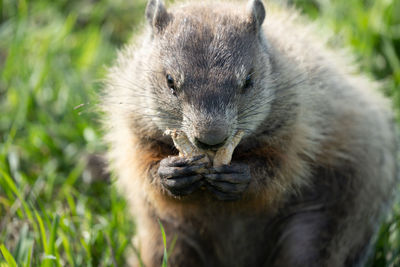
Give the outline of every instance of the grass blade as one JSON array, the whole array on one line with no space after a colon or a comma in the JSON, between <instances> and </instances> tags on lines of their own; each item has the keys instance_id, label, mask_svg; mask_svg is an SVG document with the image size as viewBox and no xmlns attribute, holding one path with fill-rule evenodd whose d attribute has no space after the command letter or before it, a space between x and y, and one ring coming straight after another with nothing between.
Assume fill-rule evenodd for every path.
<instances>
[{"instance_id":1,"label":"grass blade","mask_svg":"<svg viewBox=\"0 0 400 267\"><path fill-rule=\"evenodd\" d=\"M1 244L0 246L0 250L4 258L10 267L17 267L17 264L14 258L4 245L5 244Z\"/></svg>"},{"instance_id":2,"label":"grass blade","mask_svg":"<svg viewBox=\"0 0 400 267\"><path fill-rule=\"evenodd\" d=\"M167 243L166 236L164 228L160 220L158 221L160 226L162 237L164 248L164 252L162 264L162 267L167 267L168 265L168 260Z\"/></svg>"},{"instance_id":3,"label":"grass blade","mask_svg":"<svg viewBox=\"0 0 400 267\"><path fill-rule=\"evenodd\" d=\"M37 222L39 226L41 238L44 252L47 253L48 249L46 233L43 221L41 217L38 213L39 212L35 211L35 215L37 220Z\"/></svg>"}]
</instances>

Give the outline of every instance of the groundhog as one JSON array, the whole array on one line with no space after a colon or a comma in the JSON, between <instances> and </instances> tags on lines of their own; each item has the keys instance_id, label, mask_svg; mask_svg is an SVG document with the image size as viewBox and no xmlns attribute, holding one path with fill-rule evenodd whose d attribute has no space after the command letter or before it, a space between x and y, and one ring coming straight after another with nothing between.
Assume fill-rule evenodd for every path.
<instances>
[{"instance_id":1,"label":"groundhog","mask_svg":"<svg viewBox=\"0 0 400 267\"><path fill-rule=\"evenodd\" d=\"M137 249L144 266L161 266L164 248L160 226L164 226L168 246L175 245L167 260L171 266L364 266L370 251L380 222L393 198L397 180L397 144L391 103L378 92L376 84L358 73L343 52L330 51L312 27L290 8L279 8L270 3L267 13L261 0L251 0L246 4L231 2L208 2L178 3L167 9L161 0L149 0L146 11L147 22L142 34L120 52L116 64L109 69L104 92L103 104L106 139L110 147L108 157L118 178L118 184L129 201L137 227ZM212 157L239 132L243 133L239 143L234 149L231 161L221 165L213 164ZM199 153L181 155L170 132L180 132Z\"/></svg>"}]
</instances>

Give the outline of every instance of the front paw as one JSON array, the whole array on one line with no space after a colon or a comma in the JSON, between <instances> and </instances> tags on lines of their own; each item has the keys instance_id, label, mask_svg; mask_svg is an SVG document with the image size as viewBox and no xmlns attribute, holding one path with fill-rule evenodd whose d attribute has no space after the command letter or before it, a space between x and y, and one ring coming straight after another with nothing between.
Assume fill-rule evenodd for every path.
<instances>
[{"instance_id":1,"label":"front paw","mask_svg":"<svg viewBox=\"0 0 400 267\"><path fill-rule=\"evenodd\" d=\"M202 160L206 155L200 155L189 158L180 157L176 156L166 158L160 161L160 165L158 170L158 174L161 180L161 184L171 195L176 196L183 196L188 195L200 188L203 183L203 178L202 173L206 172L209 163L205 162Z\"/></svg>"},{"instance_id":2,"label":"front paw","mask_svg":"<svg viewBox=\"0 0 400 267\"><path fill-rule=\"evenodd\" d=\"M222 200L230 201L239 199L247 188L250 182L251 178L250 169L248 165L244 164L231 164L213 168L210 174L205 175L205 178L207 189L214 194L217 199Z\"/></svg>"}]
</instances>

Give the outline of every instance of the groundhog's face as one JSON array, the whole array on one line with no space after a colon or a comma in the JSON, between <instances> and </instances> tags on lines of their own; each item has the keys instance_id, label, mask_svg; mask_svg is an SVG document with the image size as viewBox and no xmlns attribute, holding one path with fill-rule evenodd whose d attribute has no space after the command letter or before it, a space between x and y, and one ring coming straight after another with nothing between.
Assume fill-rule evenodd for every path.
<instances>
[{"instance_id":1,"label":"groundhog's face","mask_svg":"<svg viewBox=\"0 0 400 267\"><path fill-rule=\"evenodd\" d=\"M274 95L269 86L270 63L261 31L261 25L265 15L263 5L258 1L251 1L247 9L229 5L212 5L206 4L167 11L160 1L150 1L147 11L147 16L152 27L151 54L148 60L151 71L149 77L155 96L154 100L156 105L160 110L159 126L163 131L167 128L184 130L192 143L203 149L216 149L224 144L227 139L239 130L243 130L248 134L252 133L266 117L269 111L271 101Z\"/></svg>"}]
</instances>

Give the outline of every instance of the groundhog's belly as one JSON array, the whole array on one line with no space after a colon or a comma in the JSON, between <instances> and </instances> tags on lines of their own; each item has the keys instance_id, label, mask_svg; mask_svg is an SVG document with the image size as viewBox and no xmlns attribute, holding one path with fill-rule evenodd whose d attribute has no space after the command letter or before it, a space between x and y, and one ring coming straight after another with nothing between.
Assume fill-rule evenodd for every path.
<instances>
[{"instance_id":1,"label":"groundhog's belly","mask_svg":"<svg viewBox=\"0 0 400 267\"><path fill-rule=\"evenodd\" d=\"M207 263L203 266L262 266L267 262L272 254L272 248L278 236L274 233L275 229L270 228L272 221L265 216L262 220L263 215L253 216L232 216L221 214L213 214L212 216L208 215L200 218L185 220L181 222L174 221L174 224L178 226L177 228L169 228L169 231L175 232L178 237L190 251L185 253L190 254L195 253L199 259L197 261Z\"/></svg>"}]
</instances>

